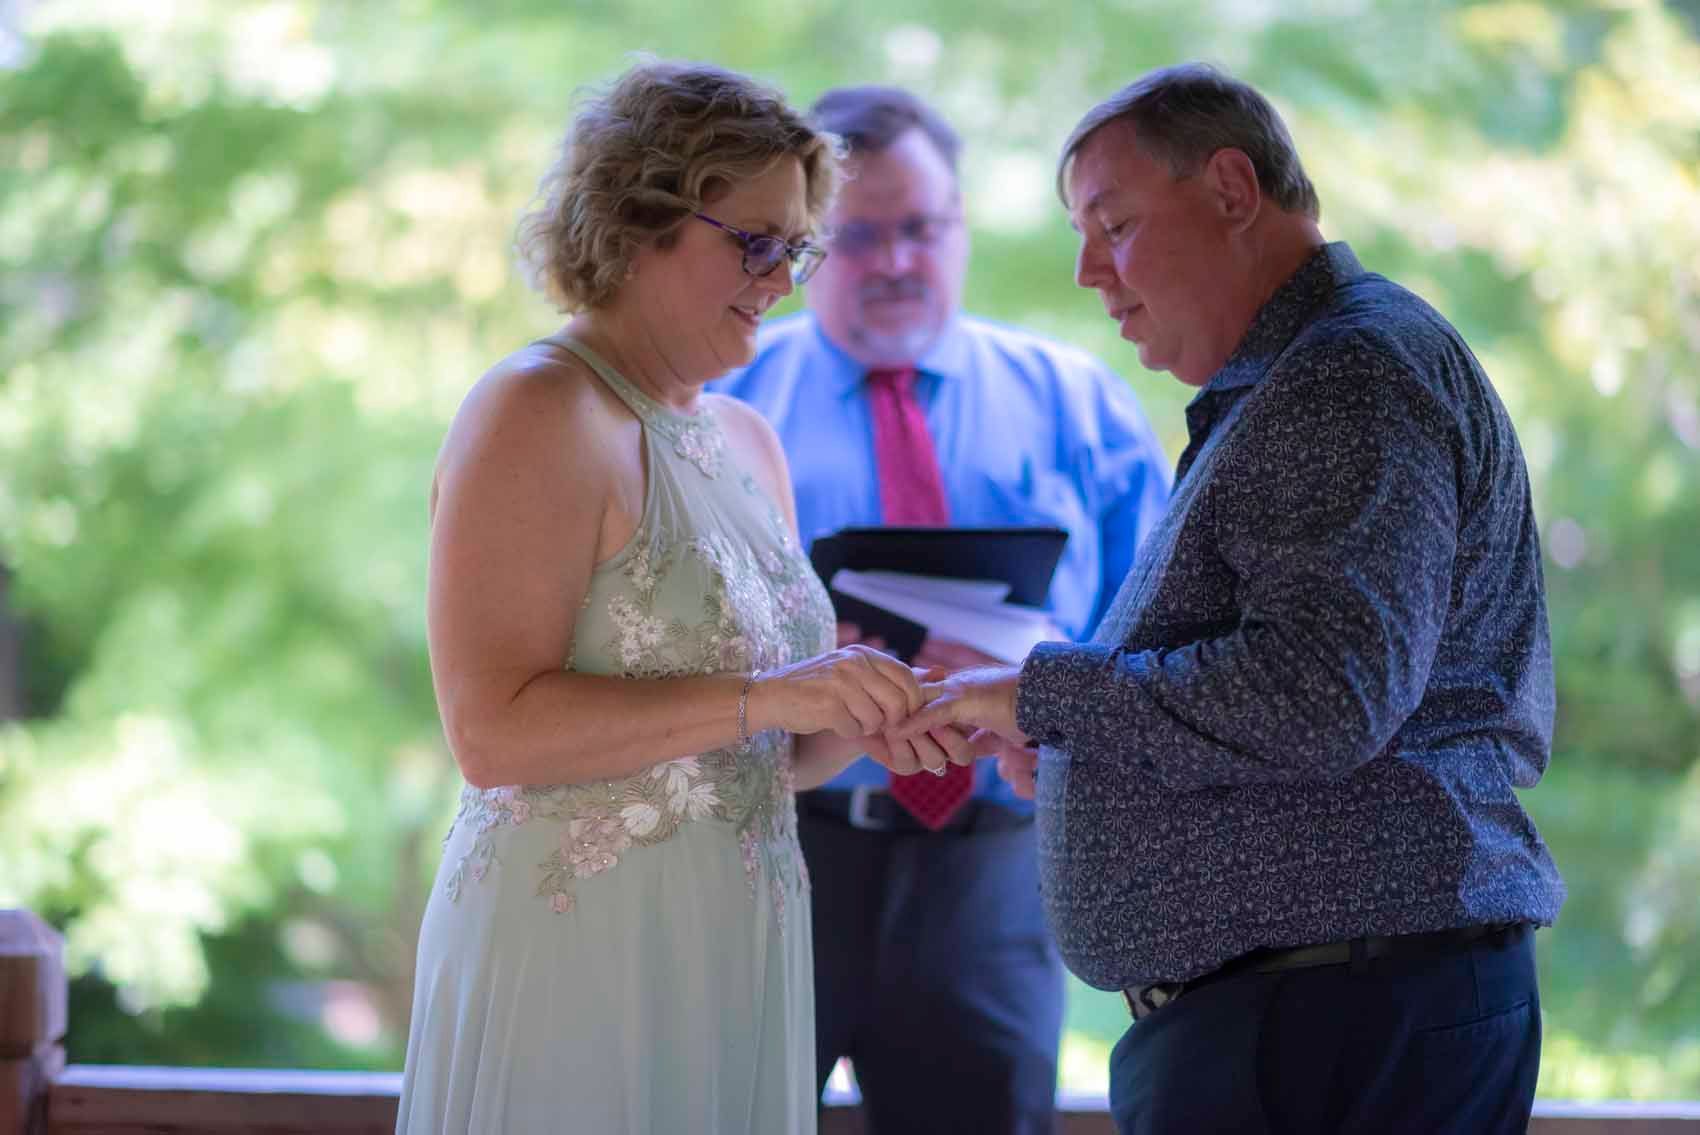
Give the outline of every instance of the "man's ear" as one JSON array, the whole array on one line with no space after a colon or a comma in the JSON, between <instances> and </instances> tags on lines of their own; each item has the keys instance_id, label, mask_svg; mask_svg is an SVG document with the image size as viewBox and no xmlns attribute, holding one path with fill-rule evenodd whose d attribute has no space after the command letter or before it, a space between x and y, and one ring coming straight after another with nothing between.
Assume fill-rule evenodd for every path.
<instances>
[{"instance_id":1,"label":"man's ear","mask_svg":"<svg viewBox=\"0 0 1700 1135\"><path fill-rule=\"evenodd\" d=\"M1209 198L1221 217L1237 232L1249 227L1261 212L1262 196L1256 172L1250 157L1237 148L1225 147L1212 154L1201 173Z\"/></svg>"}]
</instances>

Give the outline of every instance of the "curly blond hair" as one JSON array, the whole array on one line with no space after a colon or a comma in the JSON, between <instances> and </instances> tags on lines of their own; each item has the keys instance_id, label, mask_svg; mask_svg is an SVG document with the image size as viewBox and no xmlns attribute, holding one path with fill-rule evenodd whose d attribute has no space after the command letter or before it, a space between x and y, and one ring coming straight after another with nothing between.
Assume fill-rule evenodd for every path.
<instances>
[{"instance_id":1,"label":"curly blond hair","mask_svg":"<svg viewBox=\"0 0 1700 1135\"><path fill-rule=\"evenodd\" d=\"M566 313L601 306L615 294L637 252L647 245L670 247L682 223L711 199L743 181L760 176L787 156L799 159L805 172L807 216L815 224L824 215L839 184L839 146L835 139L814 129L775 89L713 65L645 59L581 104L558 158L540 182L537 206L521 219L516 245L534 283Z\"/></svg>"}]
</instances>

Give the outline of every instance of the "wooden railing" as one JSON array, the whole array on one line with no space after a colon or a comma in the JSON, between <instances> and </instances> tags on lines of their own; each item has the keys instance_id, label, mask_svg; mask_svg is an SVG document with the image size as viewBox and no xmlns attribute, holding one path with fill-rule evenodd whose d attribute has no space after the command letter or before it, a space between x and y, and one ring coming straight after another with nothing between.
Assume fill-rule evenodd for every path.
<instances>
[{"instance_id":1,"label":"wooden railing","mask_svg":"<svg viewBox=\"0 0 1700 1135\"><path fill-rule=\"evenodd\" d=\"M59 935L27 911L0 911L0 1135L209 1135L248 1132L269 1134L386 1135L394 1129L400 1078L398 1074L181 1068L65 1064L67 990ZM1530 1135L1700 1135L1700 1104L1566 1104L1538 1102ZM1101 1098L1061 1098L1059 1135L1113 1135L1114 1129ZM821 1135L863 1135L866 1126L854 1096L830 1098L822 1116Z\"/></svg>"}]
</instances>

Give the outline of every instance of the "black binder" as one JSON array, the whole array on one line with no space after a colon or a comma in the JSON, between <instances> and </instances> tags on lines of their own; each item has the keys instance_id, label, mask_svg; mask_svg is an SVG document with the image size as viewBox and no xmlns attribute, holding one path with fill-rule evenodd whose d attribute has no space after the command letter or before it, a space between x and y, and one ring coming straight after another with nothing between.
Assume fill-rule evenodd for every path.
<instances>
[{"instance_id":1,"label":"black binder","mask_svg":"<svg viewBox=\"0 0 1700 1135\"><path fill-rule=\"evenodd\" d=\"M1054 527L960 528L956 527L848 527L815 540L810 553L811 564L829 590L838 620L858 624L865 636L882 638L891 653L907 661L918 651L927 631L921 624L829 588L837 570L892 571L945 578L1001 581L1011 586L1007 602L1036 607L1043 607L1055 569L1069 537L1066 530Z\"/></svg>"}]
</instances>

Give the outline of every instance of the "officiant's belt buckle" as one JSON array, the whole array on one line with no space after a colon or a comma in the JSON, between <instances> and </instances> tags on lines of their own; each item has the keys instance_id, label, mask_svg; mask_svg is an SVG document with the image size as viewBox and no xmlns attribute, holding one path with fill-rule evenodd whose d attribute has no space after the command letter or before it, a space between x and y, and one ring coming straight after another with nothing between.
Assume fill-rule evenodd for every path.
<instances>
[{"instance_id":1,"label":"officiant's belt buckle","mask_svg":"<svg viewBox=\"0 0 1700 1135\"><path fill-rule=\"evenodd\" d=\"M859 830L878 831L892 830L893 825L887 818L874 816L870 811L870 803L876 792L884 794L885 790L878 786L867 784L854 785L850 792L849 810L847 818L850 826Z\"/></svg>"}]
</instances>

